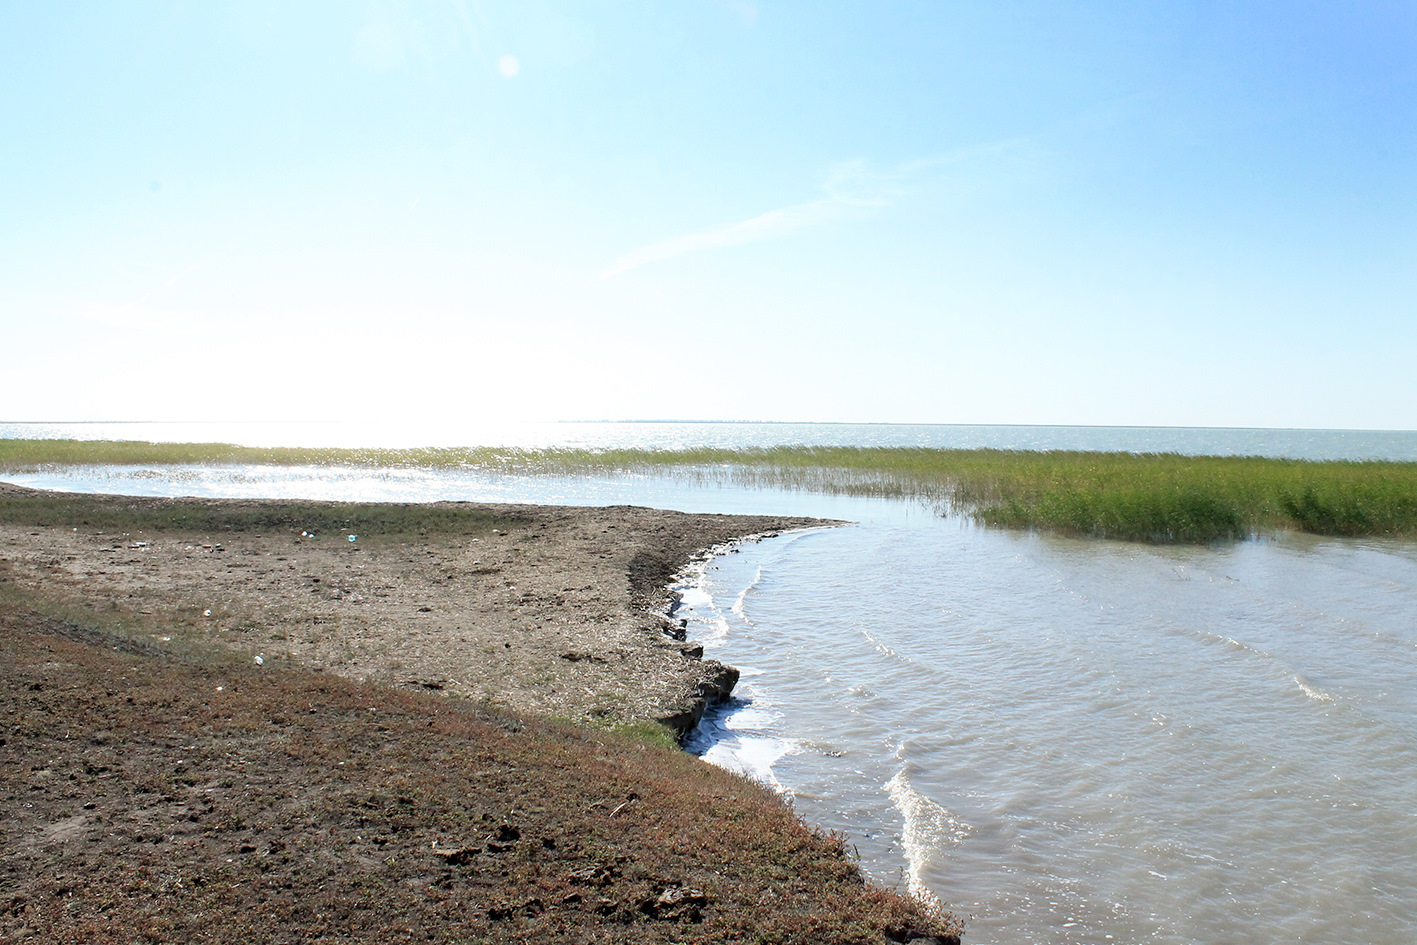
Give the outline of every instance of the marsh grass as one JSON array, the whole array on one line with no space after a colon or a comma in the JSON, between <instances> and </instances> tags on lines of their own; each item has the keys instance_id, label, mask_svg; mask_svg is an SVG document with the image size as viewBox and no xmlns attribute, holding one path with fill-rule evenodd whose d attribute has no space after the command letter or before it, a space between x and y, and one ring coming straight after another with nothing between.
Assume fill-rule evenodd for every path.
<instances>
[{"instance_id":1,"label":"marsh grass","mask_svg":"<svg viewBox=\"0 0 1417 945\"><path fill-rule=\"evenodd\" d=\"M823 493L922 500L988 524L1130 540L1200 543L1288 531L1340 536L1417 537L1417 462L1361 462L1070 451L957 450L854 447L778 447L762 449L603 450L481 448L401 450L308 449L255 449L222 444L161 444L51 440L0 440L0 470L16 471L74 464L258 464L460 468L512 474L577 475L599 472L642 472Z\"/></svg>"},{"instance_id":2,"label":"marsh grass","mask_svg":"<svg viewBox=\"0 0 1417 945\"><path fill-rule=\"evenodd\" d=\"M170 465L192 464L215 465L274 465L285 466L318 465L418 467L472 466L504 463L514 451L494 448L436 448L402 449L251 447L219 443L158 443L139 441L114 441L47 439L0 439L0 470L15 472L74 465Z\"/></svg>"}]
</instances>

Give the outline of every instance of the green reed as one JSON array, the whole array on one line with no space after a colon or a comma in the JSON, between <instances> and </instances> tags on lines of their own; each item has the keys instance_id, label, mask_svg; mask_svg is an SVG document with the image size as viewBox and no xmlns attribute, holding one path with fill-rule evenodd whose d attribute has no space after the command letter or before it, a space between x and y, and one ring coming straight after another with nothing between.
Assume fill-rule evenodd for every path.
<instances>
[{"instance_id":1,"label":"green reed","mask_svg":"<svg viewBox=\"0 0 1417 945\"><path fill-rule=\"evenodd\" d=\"M369 449L258 449L219 444L157 444L81 441L0 440L0 471L77 464L242 464L450 467L523 474L577 475L593 472L662 472L677 476L824 493L920 499L988 524L1053 530L1082 535L1162 542L1205 542L1286 531L1348 536L1417 536L1417 462L1320 462L1261 458L1067 451L958 450L856 447L779 447L755 449L599 450L484 448L393 450Z\"/></svg>"}]
</instances>

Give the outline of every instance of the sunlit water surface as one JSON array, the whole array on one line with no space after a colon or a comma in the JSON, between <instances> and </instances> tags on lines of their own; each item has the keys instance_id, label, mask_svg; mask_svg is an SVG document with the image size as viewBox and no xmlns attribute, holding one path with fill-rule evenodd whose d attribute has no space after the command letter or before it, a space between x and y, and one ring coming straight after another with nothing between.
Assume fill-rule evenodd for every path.
<instances>
[{"instance_id":1,"label":"sunlit water surface","mask_svg":"<svg viewBox=\"0 0 1417 945\"><path fill-rule=\"evenodd\" d=\"M804 514L852 520L854 526L806 531L741 547L684 578L684 611L709 654L744 670L736 701L711 718L693 745L717 763L749 772L785 791L808 822L847 835L872 877L932 896L968 919L967 942L1412 943L1417 933L1417 547L1389 542L1288 538L1203 548L1156 547L979 529L905 502L824 497L655 477L526 478L412 470L115 467L6 478L38 487L126 493L396 500L461 499L579 504L633 503L698 511Z\"/></svg>"},{"instance_id":2,"label":"sunlit water surface","mask_svg":"<svg viewBox=\"0 0 1417 945\"><path fill-rule=\"evenodd\" d=\"M1417 460L1417 432L1228 428L922 424L652 422L520 422L470 421L462 425L403 418L396 423L283 421L266 422L19 423L0 421L0 438L20 438L232 443L263 447L488 447L618 449L754 448L783 445L1042 450L1092 450L1194 454L1274 456L1301 459L1372 459Z\"/></svg>"}]
</instances>

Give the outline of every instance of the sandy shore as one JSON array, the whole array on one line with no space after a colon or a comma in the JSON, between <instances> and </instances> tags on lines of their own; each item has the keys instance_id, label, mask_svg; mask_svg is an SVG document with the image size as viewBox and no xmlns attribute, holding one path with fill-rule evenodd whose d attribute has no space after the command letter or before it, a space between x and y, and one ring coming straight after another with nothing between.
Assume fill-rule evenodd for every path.
<instances>
[{"instance_id":1,"label":"sandy shore","mask_svg":"<svg viewBox=\"0 0 1417 945\"><path fill-rule=\"evenodd\" d=\"M591 508L457 503L431 506L474 515L471 527L395 535L315 531L301 526L301 509L328 511L338 504L75 496L75 502L131 506L141 516L178 506L212 507L251 519L272 508L288 511L282 527L208 531L0 523L0 556L16 584L153 627L149 642L160 648L177 632L240 653L263 665L290 662L357 680L445 693L545 715L624 722L661 722L680 732L694 725L706 701L728 694L738 674L670 636L668 582L699 551L730 540L831 523L788 517L696 515L634 507ZM0 484L1 495L15 500L29 491Z\"/></svg>"}]
</instances>

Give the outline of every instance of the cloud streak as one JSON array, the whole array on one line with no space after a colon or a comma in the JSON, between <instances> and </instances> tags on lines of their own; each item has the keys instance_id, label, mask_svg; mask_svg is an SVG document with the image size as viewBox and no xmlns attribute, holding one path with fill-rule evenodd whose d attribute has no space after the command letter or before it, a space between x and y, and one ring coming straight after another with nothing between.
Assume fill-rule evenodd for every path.
<instances>
[{"instance_id":1,"label":"cloud streak","mask_svg":"<svg viewBox=\"0 0 1417 945\"><path fill-rule=\"evenodd\" d=\"M831 218L836 208L835 200L825 199L773 210L745 220L675 237L647 245L623 256L600 275L602 280L615 277L644 265L665 260L688 253L720 248L784 236L796 230L822 223Z\"/></svg>"},{"instance_id":2,"label":"cloud streak","mask_svg":"<svg viewBox=\"0 0 1417 945\"><path fill-rule=\"evenodd\" d=\"M933 174L950 169L967 178L975 168L1003 169L1005 177L1018 171L1036 151L1030 139L1015 139L962 149L946 155L914 161L886 169L874 169L861 160L840 163L829 170L821 186L824 195L819 199L772 210L738 222L716 226L648 244L620 257L599 276L603 280L615 278L640 267L690 253L783 237L804 229L824 225L853 213L889 206L922 186Z\"/></svg>"},{"instance_id":3,"label":"cloud streak","mask_svg":"<svg viewBox=\"0 0 1417 945\"><path fill-rule=\"evenodd\" d=\"M116 316L123 315L145 304L155 297L170 291L176 286L179 281L197 269L202 263L198 262L191 265L185 269L169 278L163 283L147 292L140 297L113 309L112 314Z\"/></svg>"}]
</instances>

